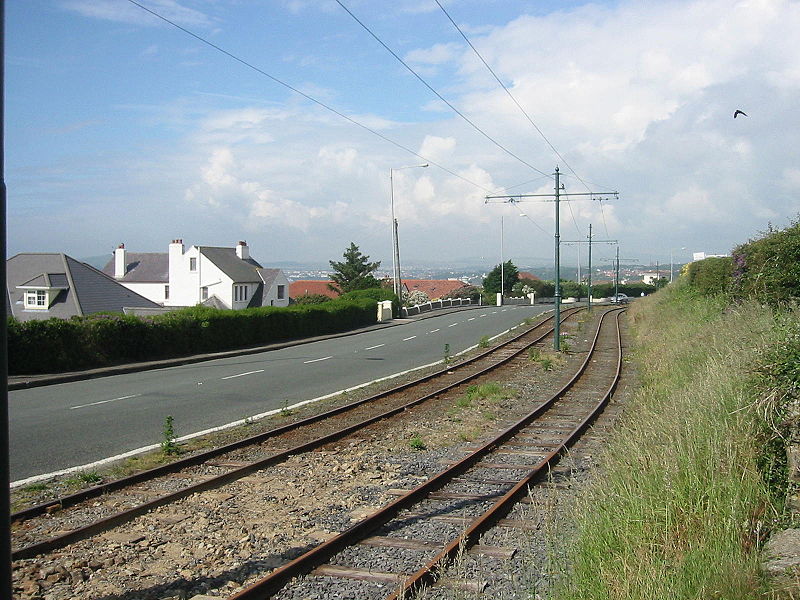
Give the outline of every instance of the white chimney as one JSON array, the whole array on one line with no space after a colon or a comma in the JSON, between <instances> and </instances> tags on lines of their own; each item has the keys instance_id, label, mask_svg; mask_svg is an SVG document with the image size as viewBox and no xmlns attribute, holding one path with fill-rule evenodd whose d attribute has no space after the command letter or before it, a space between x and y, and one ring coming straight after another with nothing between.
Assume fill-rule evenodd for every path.
<instances>
[{"instance_id":1,"label":"white chimney","mask_svg":"<svg viewBox=\"0 0 800 600\"><path fill-rule=\"evenodd\" d=\"M239 241L236 247L236 253L237 257L243 260L249 259L250 255L249 254L249 249L247 245L246 241Z\"/></svg>"},{"instance_id":2,"label":"white chimney","mask_svg":"<svg viewBox=\"0 0 800 600\"><path fill-rule=\"evenodd\" d=\"M117 279L122 279L126 275L127 269L127 263L125 246L123 242L114 252L115 264L114 277Z\"/></svg>"}]
</instances>

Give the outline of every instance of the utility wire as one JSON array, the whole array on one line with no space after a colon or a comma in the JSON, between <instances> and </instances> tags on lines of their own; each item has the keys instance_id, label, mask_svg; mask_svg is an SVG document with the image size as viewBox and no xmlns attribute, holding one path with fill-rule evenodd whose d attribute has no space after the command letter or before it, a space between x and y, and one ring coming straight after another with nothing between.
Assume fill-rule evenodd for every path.
<instances>
[{"instance_id":1,"label":"utility wire","mask_svg":"<svg viewBox=\"0 0 800 600\"><path fill-rule=\"evenodd\" d=\"M407 152L461 180L487 192L492 191L482 185L472 181L438 163L391 139L377 131L361 123L323 102L307 94L256 66L169 19L134 0L127 0L132 4L212 48L297 94L368 132L395 146Z\"/></svg>"},{"instance_id":2,"label":"utility wire","mask_svg":"<svg viewBox=\"0 0 800 600\"><path fill-rule=\"evenodd\" d=\"M525 110L472 43L463 31L453 19L440 2L439 0L434 0L444 14L498 83L546 143L561 161L584 186L590 193L591 191L588 185L577 173L550 141ZM570 205L570 214L578 232L580 232ZM605 225L605 219L602 208L602 201L600 205L603 216L604 227ZM608 235L608 231L606 226L606 235Z\"/></svg>"},{"instance_id":3,"label":"utility wire","mask_svg":"<svg viewBox=\"0 0 800 600\"><path fill-rule=\"evenodd\" d=\"M488 134L446 99L413 69L349 9L345 6L341 0L335 1L366 31L385 49L427 88L467 123L496 146L526 166L543 175L550 177L550 175L532 165L504 146Z\"/></svg>"}]
</instances>

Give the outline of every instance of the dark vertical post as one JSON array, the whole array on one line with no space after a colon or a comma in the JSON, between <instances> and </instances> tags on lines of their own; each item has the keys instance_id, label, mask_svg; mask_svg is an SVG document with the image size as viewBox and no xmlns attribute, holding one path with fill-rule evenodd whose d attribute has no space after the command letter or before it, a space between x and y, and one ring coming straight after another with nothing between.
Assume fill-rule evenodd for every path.
<instances>
[{"instance_id":1,"label":"dark vertical post","mask_svg":"<svg viewBox=\"0 0 800 600\"><path fill-rule=\"evenodd\" d=\"M560 240L559 219L560 179L559 169L556 165L555 172L555 258L555 289L554 293L555 297L554 349L560 352L560 323L561 301L560 274Z\"/></svg>"},{"instance_id":2,"label":"dark vertical post","mask_svg":"<svg viewBox=\"0 0 800 600\"><path fill-rule=\"evenodd\" d=\"M0 286L4 295L0 317L0 346L2 353L0 360L0 372L2 376L2 398L0 398L0 466L2 490L0 492L0 518L2 518L2 533L0 537L0 567L3 571L0 575L0 597L12 598L11 548L10 533L10 488L9 428L8 391L7 302L6 265L7 245L6 228L7 224L6 209L6 190L4 168L4 109L5 75L4 71L5 57L5 0L0 0L0 212L2 219L0 226L0 250L2 250L2 267L0 267Z\"/></svg>"},{"instance_id":3,"label":"dark vertical post","mask_svg":"<svg viewBox=\"0 0 800 600\"><path fill-rule=\"evenodd\" d=\"M615 284L615 297L617 297L619 293L619 266L620 262L619 255L619 247L617 244L616 253L616 261Z\"/></svg>"},{"instance_id":4,"label":"dark vertical post","mask_svg":"<svg viewBox=\"0 0 800 600\"><path fill-rule=\"evenodd\" d=\"M591 311L592 303L592 224L589 224L588 247L588 284L587 289L588 303L589 311Z\"/></svg>"}]
</instances>

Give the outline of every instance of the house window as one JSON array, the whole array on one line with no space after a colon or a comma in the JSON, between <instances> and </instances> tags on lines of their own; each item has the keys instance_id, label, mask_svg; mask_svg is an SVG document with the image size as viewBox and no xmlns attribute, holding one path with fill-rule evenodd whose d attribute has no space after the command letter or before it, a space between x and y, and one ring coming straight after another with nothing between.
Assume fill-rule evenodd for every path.
<instances>
[{"instance_id":1,"label":"house window","mask_svg":"<svg viewBox=\"0 0 800 600\"><path fill-rule=\"evenodd\" d=\"M32 290L25 293L25 304L26 308L47 308L47 293L43 290Z\"/></svg>"},{"instance_id":2,"label":"house window","mask_svg":"<svg viewBox=\"0 0 800 600\"><path fill-rule=\"evenodd\" d=\"M208 287L204 285L201 289L201 299L204 301L208 299Z\"/></svg>"},{"instance_id":3,"label":"house window","mask_svg":"<svg viewBox=\"0 0 800 600\"><path fill-rule=\"evenodd\" d=\"M164 290L164 299L167 300L169 299L169 285L165 285Z\"/></svg>"},{"instance_id":4,"label":"house window","mask_svg":"<svg viewBox=\"0 0 800 600\"><path fill-rule=\"evenodd\" d=\"M193 257L189 259L189 263L190 271L192 272L196 272L197 270L197 258Z\"/></svg>"},{"instance_id":5,"label":"house window","mask_svg":"<svg viewBox=\"0 0 800 600\"><path fill-rule=\"evenodd\" d=\"M244 285L234 285L234 301L246 301L248 296L248 286Z\"/></svg>"},{"instance_id":6,"label":"house window","mask_svg":"<svg viewBox=\"0 0 800 600\"><path fill-rule=\"evenodd\" d=\"M277 288L277 298L280 299L284 299L285 297L285 286L283 285L278 285Z\"/></svg>"}]
</instances>

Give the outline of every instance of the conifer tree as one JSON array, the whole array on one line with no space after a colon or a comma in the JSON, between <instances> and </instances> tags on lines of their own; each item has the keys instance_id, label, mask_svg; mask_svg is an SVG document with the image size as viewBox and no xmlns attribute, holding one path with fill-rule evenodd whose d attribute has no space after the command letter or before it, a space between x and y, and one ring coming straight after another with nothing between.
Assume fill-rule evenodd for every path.
<instances>
[{"instance_id":1,"label":"conifer tree","mask_svg":"<svg viewBox=\"0 0 800 600\"><path fill-rule=\"evenodd\" d=\"M343 254L344 262L328 261L334 271L330 276L335 285L328 284L331 289L344 293L356 290L380 287L380 283L372 274L380 267L380 262L369 263L369 256L363 255L352 241L350 245Z\"/></svg>"}]
</instances>

